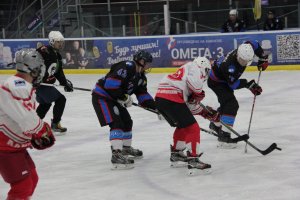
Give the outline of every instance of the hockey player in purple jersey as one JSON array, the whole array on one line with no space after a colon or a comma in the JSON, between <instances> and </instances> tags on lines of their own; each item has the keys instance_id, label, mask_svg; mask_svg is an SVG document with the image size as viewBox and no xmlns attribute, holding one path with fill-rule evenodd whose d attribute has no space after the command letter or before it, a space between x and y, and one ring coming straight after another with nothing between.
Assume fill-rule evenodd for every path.
<instances>
[{"instance_id":1,"label":"hockey player in purple jersey","mask_svg":"<svg viewBox=\"0 0 300 200\"><path fill-rule=\"evenodd\" d=\"M140 105L147 108L156 109L155 102L152 97L147 91L147 79L145 75L146 70L150 69L149 65L152 61L152 57L151 54L145 51L138 51L133 57L133 61L122 61L112 65L110 71L102 78L98 80L92 94L92 103L100 123L103 126L109 125L110 129L110 139L112 154L111 162L115 168L133 168L134 159L142 158L143 154L141 150L132 147L132 130L133 122L127 108L131 106L133 102L132 101L131 95L135 94Z\"/></svg>"},{"instance_id":2,"label":"hockey player in purple jersey","mask_svg":"<svg viewBox=\"0 0 300 200\"><path fill-rule=\"evenodd\" d=\"M247 67L251 64L255 55L259 58L257 66L259 70L265 70L268 66L268 56L263 54L265 53L257 41L247 41L242 44L236 49L228 53L226 57L222 57L215 61L210 72L208 81L208 85L214 92L217 96L220 106L218 110L221 116L220 121L227 125L231 127L234 125L235 117L236 117L239 106L238 102L234 94L234 90L238 89L245 88L249 89L254 95L259 95L262 93L262 89L254 80L248 81L245 79L239 79ZM236 142L233 141L230 135L230 131L225 126L221 126L221 123L216 123L210 122L210 128L216 132L219 136L218 141L220 142L220 146L227 148L232 148L236 147Z\"/></svg>"}]
</instances>

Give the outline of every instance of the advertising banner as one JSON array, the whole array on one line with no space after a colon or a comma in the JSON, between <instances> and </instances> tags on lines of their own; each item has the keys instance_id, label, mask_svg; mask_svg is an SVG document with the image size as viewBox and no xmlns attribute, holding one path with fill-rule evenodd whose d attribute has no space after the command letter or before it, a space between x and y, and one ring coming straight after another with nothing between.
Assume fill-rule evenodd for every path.
<instances>
[{"instance_id":1,"label":"advertising banner","mask_svg":"<svg viewBox=\"0 0 300 200\"><path fill-rule=\"evenodd\" d=\"M64 50L62 52L64 67L68 69L80 69L99 68L97 69L109 68L113 64L123 60L131 60L136 51L143 50L150 52L154 58L152 65L159 68L168 67L177 67L199 56L204 56L210 59L217 59L222 56L226 56L228 52L236 48L245 41L250 40L257 40L265 51L269 56L270 65L300 65L300 31L271 31L269 32L257 32L243 33L221 34L208 34L182 35L150 37L128 37L116 38L112 37L106 38L83 38L66 39ZM0 40L0 69L7 68L7 64L13 61L15 52L22 48L35 48L42 44L48 44L47 40L8 40Z\"/></svg>"}]
</instances>

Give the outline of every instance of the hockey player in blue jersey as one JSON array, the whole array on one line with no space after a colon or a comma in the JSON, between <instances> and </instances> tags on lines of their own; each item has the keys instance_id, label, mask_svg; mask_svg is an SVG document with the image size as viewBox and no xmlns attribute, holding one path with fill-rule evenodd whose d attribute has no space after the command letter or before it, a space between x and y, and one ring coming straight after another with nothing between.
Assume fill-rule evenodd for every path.
<instances>
[{"instance_id":1,"label":"hockey player in blue jersey","mask_svg":"<svg viewBox=\"0 0 300 200\"><path fill-rule=\"evenodd\" d=\"M220 106L218 110L221 116L220 121L231 127L234 125L235 117L236 117L239 106L238 102L234 94L234 90L238 89L245 88L249 89L254 95L259 95L262 93L262 89L254 80L248 81L245 79L239 79L247 67L251 64L255 55L259 58L257 66L259 70L265 70L268 66L268 56L263 54L265 53L257 41L247 41L242 44L236 49L228 53L226 57L222 57L215 61L210 72L208 83L209 88L211 88L217 96ZM230 135L230 131L225 126L221 126L221 123L216 123L210 122L210 128L216 132L219 136L218 141L220 142L220 146L227 148L232 148L236 147L236 142L233 142Z\"/></svg>"},{"instance_id":2,"label":"hockey player in blue jersey","mask_svg":"<svg viewBox=\"0 0 300 200\"><path fill-rule=\"evenodd\" d=\"M152 55L145 51L138 51L133 57L133 61L122 61L112 65L110 71L102 78L98 80L92 94L92 103L100 123L103 126L109 125L110 129L110 140L112 152L112 156L111 161L115 169L116 168L132 168L134 163L134 159L143 157L143 152L140 150L132 147L132 128L133 122L127 108L131 106L133 102L132 101L131 95L135 94L140 105L144 107L150 108L155 110L156 108L155 102L152 97L147 91L147 79L145 73L146 70L150 68L149 64L152 62Z\"/></svg>"}]
</instances>

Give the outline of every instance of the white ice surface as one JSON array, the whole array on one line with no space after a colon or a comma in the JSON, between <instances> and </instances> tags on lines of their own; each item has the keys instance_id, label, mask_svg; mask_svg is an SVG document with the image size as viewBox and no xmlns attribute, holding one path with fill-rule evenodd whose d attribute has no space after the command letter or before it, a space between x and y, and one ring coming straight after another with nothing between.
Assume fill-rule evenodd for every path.
<instances>
[{"instance_id":1,"label":"white ice surface","mask_svg":"<svg viewBox=\"0 0 300 200\"><path fill-rule=\"evenodd\" d=\"M300 200L300 127L299 123L300 117L300 71L277 71L275 72L262 72L260 84L263 89L262 95L257 97L250 135L250 141L259 148L263 150L275 142L282 148L281 152L276 150L268 155L263 156L248 146L248 154L244 153L244 142L239 143L238 148L229 150L216 148L217 142L215 137L201 132L201 149L204 153L202 160L212 165L213 174L188 177L184 168L174 169L169 167L169 146L172 141L173 128L169 127L165 121L159 121L156 115L140 108L132 106L129 110L134 121L133 134L133 146L144 151L144 159L137 162L134 169L123 171L112 171L110 161L111 155L108 131L108 127L100 127L91 103L91 96L89 92L77 91L66 93L67 103L62 123L68 130L67 135L58 137L54 147L44 151L30 150L30 154L35 162L40 179L32 200L119 200L123 199L134 200L265 200ZM252 93L246 89L235 91L240 107L234 128L242 135L247 132L253 99ZM66 75L78 87L91 88L101 75ZM148 74L149 93L154 94L162 74ZM206 86L206 96L204 103L217 108L218 103L214 93ZM0 200L4 199L9 188L0 178ZM258 72L243 74L248 79L257 79ZM203 128L208 128L208 123L198 115L197 119ZM50 121L52 113L50 110L45 120ZM1 75L0 80L6 79L7 75Z\"/></svg>"}]
</instances>

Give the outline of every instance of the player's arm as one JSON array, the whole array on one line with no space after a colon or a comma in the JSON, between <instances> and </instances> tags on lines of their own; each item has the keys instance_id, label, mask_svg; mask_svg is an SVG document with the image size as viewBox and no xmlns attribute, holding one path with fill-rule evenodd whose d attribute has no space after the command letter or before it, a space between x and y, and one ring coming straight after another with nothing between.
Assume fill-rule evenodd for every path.
<instances>
[{"instance_id":1,"label":"player's arm","mask_svg":"<svg viewBox=\"0 0 300 200\"><path fill-rule=\"evenodd\" d=\"M156 106L155 102L152 96L148 93L147 88L147 79L145 75L144 74L142 80L144 81L141 84L137 89L135 92L135 94L137 98L139 104L144 107L150 108L154 110L158 109L156 107Z\"/></svg>"}]
</instances>

